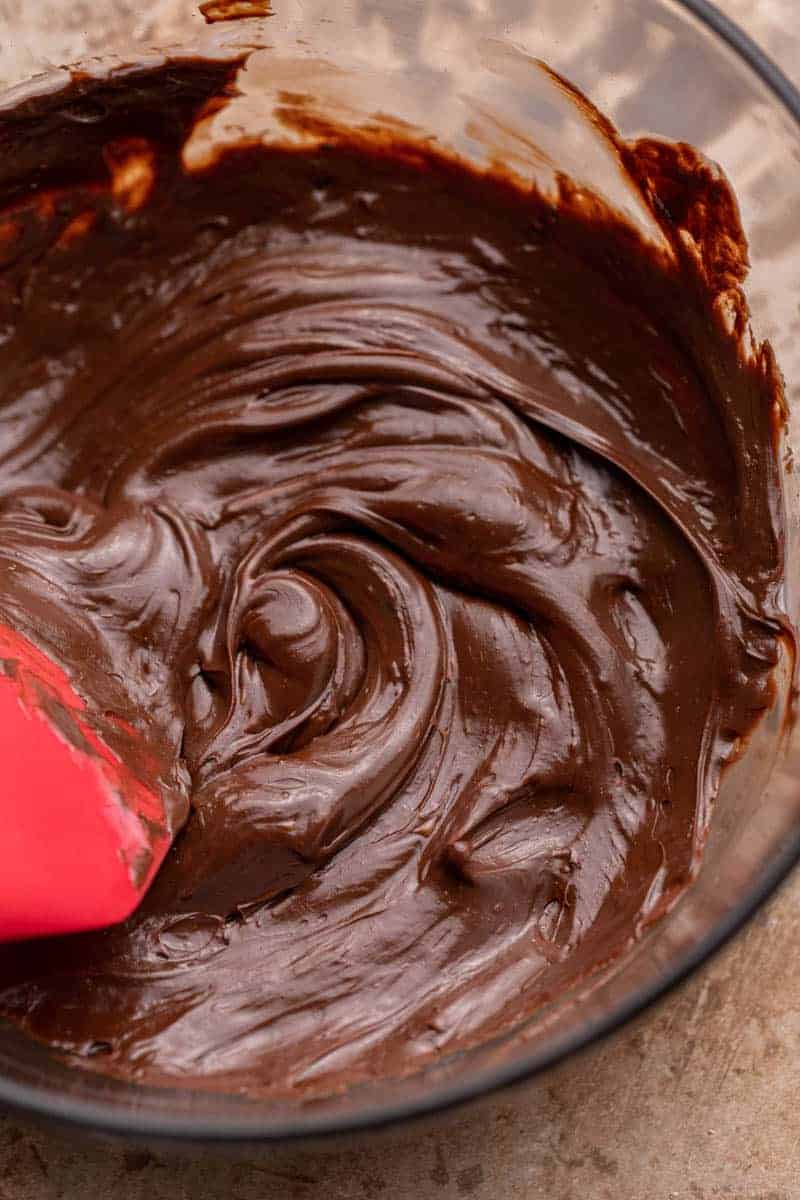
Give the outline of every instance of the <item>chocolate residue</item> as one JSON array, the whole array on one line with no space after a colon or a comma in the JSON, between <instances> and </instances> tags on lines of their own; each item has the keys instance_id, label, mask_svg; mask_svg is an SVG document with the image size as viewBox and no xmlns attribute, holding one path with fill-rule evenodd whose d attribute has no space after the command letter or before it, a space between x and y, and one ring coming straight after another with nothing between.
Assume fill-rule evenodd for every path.
<instances>
[{"instance_id":1,"label":"chocolate residue","mask_svg":"<svg viewBox=\"0 0 800 1200\"><path fill-rule=\"evenodd\" d=\"M218 22L258 17L265 17L271 15L272 7L269 0L207 0L200 4L199 8L207 23L212 24Z\"/></svg>"},{"instance_id":2,"label":"chocolate residue","mask_svg":"<svg viewBox=\"0 0 800 1200\"><path fill-rule=\"evenodd\" d=\"M205 171L185 172L179 155L194 114L230 83L230 68L174 63L72 88L5 114L0 124L3 256L0 284L0 618L17 623L71 673L78 687L146 737L165 785L184 801L185 827L138 916L117 931L0 951L0 1014L88 1068L143 1081L308 1094L411 1069L504 1030L616 957L683 892L697 868L722 768L771 702L782 618L783 506L775 444L782 413L780 381L769 348L744 349L740 291L747 257L735 202L723 177L690 149L647 141L618 147L672 247L671 263L611 212L563 182L558 204L419 144L342 137L313 151L250 146L229 151Z\"/></svg>"}]
</instances>

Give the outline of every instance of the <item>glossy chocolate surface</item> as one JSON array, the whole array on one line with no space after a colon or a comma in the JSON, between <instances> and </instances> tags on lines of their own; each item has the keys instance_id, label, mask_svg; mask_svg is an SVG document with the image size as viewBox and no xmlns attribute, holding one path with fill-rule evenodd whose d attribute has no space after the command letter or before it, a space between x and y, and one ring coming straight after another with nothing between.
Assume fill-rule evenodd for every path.
<instances>
[{"instance_id":1,"label":"glossy chocolate surface","mask_svg":"<svg viewBox=\"0 0 800 1200\"><path fill-rule=\"evenodd\" d=\"M768 347L743 350L745 245L727 183L687 147L620 143L621 160L646 195L673 251L669 262L598 205L587 210L564 182L559 204L417 146L338 142L312 152L246 147L193 174L181 169L180 149L198 109L224 88L230 68L188 61L88 82L2 114L0 349L0 613L64 665L110 727L145 735L142 775L168 792L180 835L139 915L117 931L0 950L0 1014L85 1066L142 1081L308 1094L411 1069L506 1029L616 957L681 894L696 870L722 767L769 703L782 627L783 519L776 439L781 412L780 381Z\"/></svg>"}]
</instances>

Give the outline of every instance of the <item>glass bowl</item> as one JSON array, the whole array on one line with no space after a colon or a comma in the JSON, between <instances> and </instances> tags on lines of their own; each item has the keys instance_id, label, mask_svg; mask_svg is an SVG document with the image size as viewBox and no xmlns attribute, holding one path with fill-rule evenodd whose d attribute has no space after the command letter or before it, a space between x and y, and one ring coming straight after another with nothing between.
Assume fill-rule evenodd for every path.
<instances>
[{"instance_id":1,"label":"glass bowl","mask_svg":"<svg viewBox=\"0 0 800 1200\"><path fill-rule=\"evenodd\" d=\"M343 109L356 124L382 112L410 121L476 161L496 151L515 170L546 177L548 159L630 211L631 197L620 193L563 92L534 60L540 59L580 88L628 137L645 132L690 142L724 167L737 193L750 243L752 268L747 288L757 334L771 339L786 380L790 419L784 447L789 537L788 613L798 622L797 567L800 562L800 505L790 457L800 442L800 313L796 281L800 274L800 93L742 32L705 0L362 0L340 5L333 19L328 0L279 0L273 17L206 27L191 0L155 0L143 5L121 0L97 0L88 32L78 7L62 14L42 4L7 19L8 35L0 38L0 135L4 110L24 94L48 93L69 77L56 64L80 60L89 77L151 54L154 63L162 53L236 55L255 45L270 47L250 62L250 109L222 114L237 137L243 122L269 123L269 83L278 75L312 82L318 103ZM262 1143L352 1132L431 1114L531 1076L620 1025L686 976L741 926L800 858L800 730L792 723L791 665L783 663L775 708L760 725L740 760L725 773L700 874L681 901L629 953L565 1003L539 1010L521 1028L408 1077L365 1084L312 1103L254 1100L238 1095L136 1086L71 1069L9 1027L0 1027L0 1102L42 1117L130 1138L211 1144Z\"/></svg>"}]
</instances>

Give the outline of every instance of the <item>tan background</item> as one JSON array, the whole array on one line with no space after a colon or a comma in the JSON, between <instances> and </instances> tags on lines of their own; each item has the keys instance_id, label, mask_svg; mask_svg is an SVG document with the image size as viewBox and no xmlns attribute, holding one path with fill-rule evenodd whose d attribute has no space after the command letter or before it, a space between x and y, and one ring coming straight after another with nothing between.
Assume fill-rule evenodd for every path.
<instances>
[{"instance_id":1,"label":"tan background","mask_svg":"<svg viewBox=\"0 0 800 1200\"><path fill-rule=\"evenodd\" d=\"M728 949L670 998L616 1035L512 1095L503 1095L478 1111L461 1111L432 1133L394 1132L388 1139L355 1141L345 1150L271 1152L252 1162L175 1162L120 1145L88 1145L46 1134L11 1116L0 1115L0 1200L397 1200L738 1200L800 1200L800 876L796 876ZM796 80L800 80L800 0L720 0L728 14L742 23ZM50 8L57 13L68 0L0 0L0 31L12 12L17 26L28 19L40 29ZM170 27L184 0L156 0L147 23ZM74 0L90 27L94 0ZM136 9L135 0L114 0L121 8Z\"/></svg>"}]
</instances>

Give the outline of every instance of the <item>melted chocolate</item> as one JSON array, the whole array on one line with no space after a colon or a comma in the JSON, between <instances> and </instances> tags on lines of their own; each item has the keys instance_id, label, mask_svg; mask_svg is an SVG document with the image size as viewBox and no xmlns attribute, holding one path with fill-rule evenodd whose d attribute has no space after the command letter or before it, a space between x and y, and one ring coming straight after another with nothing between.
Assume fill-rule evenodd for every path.
<instances>
[{"instance_id":1,"label":"melted chocolate","mask_svg":"<svg viewBox=\"0 0 800 1200\"><path fill-rule=\"evenodd\" d=\"M329 1090L363 1078L402 1072L505 1029L615 957L682 893L697 867L721 768L770 702L781 621L782 501L775 447L781 388L768 347L745 359L740 342L745 247L728 185L691 151L650 142L620 148L673 248L671 265L598 204L587 213L564 182L559 205L418 147L338 143L313 152L244 148L193 175L180 169L180 149L196 109L225 86L228 68L189 62L88 82L6 112L2 121L0 332L0 618L20 626L69 671L108 725L145 735L152 777L172 796L178 840L141 912L116 931L0 951L0 1014L82 1064L131 1079L267 1092ZM740 318L729 334L723 309Z\"/></svg>"}]
</instances>

